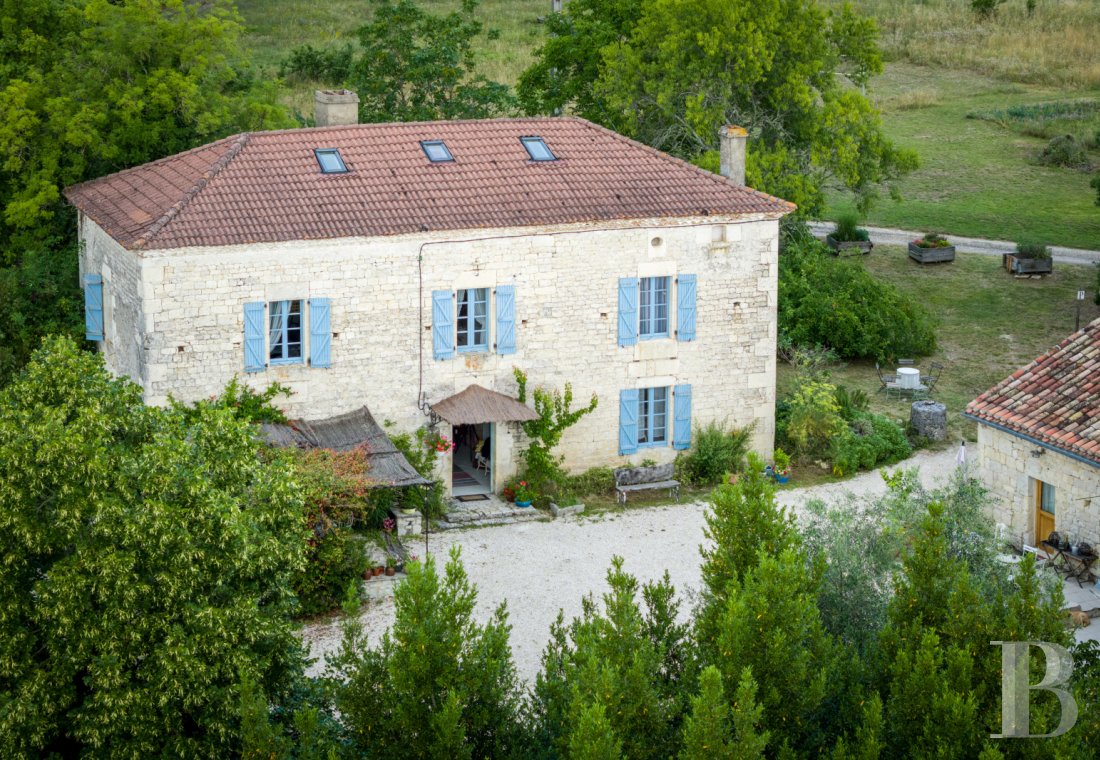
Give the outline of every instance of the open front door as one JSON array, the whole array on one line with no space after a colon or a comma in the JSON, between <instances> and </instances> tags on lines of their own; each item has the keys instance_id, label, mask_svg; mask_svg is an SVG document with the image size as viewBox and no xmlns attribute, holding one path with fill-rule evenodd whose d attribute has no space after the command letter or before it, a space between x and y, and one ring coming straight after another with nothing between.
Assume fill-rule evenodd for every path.
<instances>
[{"instance_id":1,"label":"open front door","mask_svg":"<svg viewBox=\"0 0 1100 760\"><path fill-rule=\"evenodd\" d=\"M452 494L457 497L482 495L492 493L493 423L479 423L477 424L457 425L453 427L455 448L452 454Z\"/></svg>"},{"instance_id":2,"label":"open front door","mask_svg":"<svg viewBox=\"0 0 1100 760\"><path fill-rule=\"evenodd\" d=\"M1035 480L1035 489L1036 534L1035 539L1036 545L1047 539L1051 532L1056 531L1055 496L1055 487L1042 481Z\"/></svg>"}]
</instances>

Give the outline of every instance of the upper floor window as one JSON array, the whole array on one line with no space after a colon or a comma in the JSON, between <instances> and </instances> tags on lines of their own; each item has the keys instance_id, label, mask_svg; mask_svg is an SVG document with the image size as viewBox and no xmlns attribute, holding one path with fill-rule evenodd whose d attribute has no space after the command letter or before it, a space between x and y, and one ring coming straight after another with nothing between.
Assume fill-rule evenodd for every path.
<instances>
[{"instance_id":1,"label":"upper floor window","mask_svg":"<svg viewBox=\"0 0 1100 760\"><path fill-rule=\"evenodd\" d=\"M536 161L555 161L556 157L547 145L542 137L534 136L520 138L523 145L527 151L531 160Z\"/></svg>"},{"instance_id":2,"label":"upper floor window","mask_svg":"<svg viewBox=\"0 0 1100 760\"><path fill-rule=\"evenodd\" d=\"M637 442L639 446L646 445L664 445L667 441L667 403L668 389L664 387L638 389Z\"/></svg>"},{"instance_id":3,"label":"upper floor window","mask_svg":"<svg viewBox=\"0 0 1100 760\"><path fill-rule=\"evenodd\" d=\"M326 174L333 173L347 173L348 170L338 149L315 149L315 155L322 172Z\"/></svg>"},{"instance_id":4,"label":"upper floor window","mask_svg":"<svg viewBox=\"0 0 1100 760\"><path fill-rule=\"evenodd\" d=\"M457 291L457 316L456 320L457 334L457 347L459 351L488 351L488 288L477 289L465 289Z\"/></svg>"},{"instance_id":5,"label":"upper floor window","mask_svg":"<svg viewBox=\"0 0 1100 760\"><path fill-rule=\"evenodd\" d=\"M284 301L273 301L269 303L268 333L269 343L269 363L298 363L302 361L302 300L286 300Z\"/></svg>"},{"instance_id":6,"label":"upper floor window","mask_svg":"<svg viewBox=\"0 0 1100 760\"><path fill-rule=\"evenodd\" d=\"M639 337L643 339L664 338L669 336L669 293L670 277L642 277L639 284Z\"/></svg>"}]
</instances>

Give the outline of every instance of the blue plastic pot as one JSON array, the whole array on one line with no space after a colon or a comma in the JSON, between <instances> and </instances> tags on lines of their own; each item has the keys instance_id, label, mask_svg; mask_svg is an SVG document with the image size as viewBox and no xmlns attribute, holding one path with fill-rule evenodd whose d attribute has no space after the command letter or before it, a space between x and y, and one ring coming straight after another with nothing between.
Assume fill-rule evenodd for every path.
<instances>
[{"instance_id":1,"label":"blue plastic pot","mask_svg":"<svg viewBox=\"0 0 1100 760\"><path fill-rule=\"evenodd\" d=\"M527 508L532 506L532 501L521 501L517 500L514 504L518 507Z\"/></svg>"}]
</instances>

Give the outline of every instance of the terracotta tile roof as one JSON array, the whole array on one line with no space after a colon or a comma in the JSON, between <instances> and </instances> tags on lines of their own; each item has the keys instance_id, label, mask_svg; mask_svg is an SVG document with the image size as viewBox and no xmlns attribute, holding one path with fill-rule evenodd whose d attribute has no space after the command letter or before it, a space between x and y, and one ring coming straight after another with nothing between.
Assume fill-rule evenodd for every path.
<instances>
[{"instance_id":1,"label":"terracotta tile roof","mask_svg":"<svg viewBox=\"0 0 1100 760\"><path fill-rule=\"evenodd\" d=\"M156 249L399 234L425 231L541 225L637 218L748 214L778 216L794 210L791 204L729 181L576 117L373 124L243 134L66 189L67 199L128 249ZM347 174L321 174L313 152L315 148L338 148L349 169ZM559 160L550 162L531 162L519 136L541 135ZM444 140L456 160L452 163L431 164L418 143L422 140Z\"/></svg>"},{"instance_id":2,"label":"terracotta tile roof","mask_svg":"<svg viewBox=\"0 0 1100 760\"><path fill-rule=\"evenodd\" d=\"M969 404L965 412L978 420L996 424L1100 465L1100 318L1068 338L1049 352L1017 371Z\"/></svg>"}]
</instances>

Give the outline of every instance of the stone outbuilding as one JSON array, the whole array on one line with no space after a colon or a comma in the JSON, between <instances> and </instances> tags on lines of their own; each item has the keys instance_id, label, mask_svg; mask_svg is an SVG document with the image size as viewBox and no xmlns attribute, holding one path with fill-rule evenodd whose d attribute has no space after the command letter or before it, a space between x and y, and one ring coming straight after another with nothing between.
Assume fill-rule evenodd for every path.
<instances>
[{"instance_id":1,"label":"stone outbuilding","mask_svg":"<svg viewBox=\"0 0 1100 760\"><path fill-rule=\"evenodd\" d=\"M317 420L368 407L379 422L404 432L429 424L457 445L443 456L441 475L455 494L494 491L518 468L519 414L452 423L432 408L471 387L515 397L514 366L526 372L532 385L561 389L570 382L578 400L598 395L599 408L566 433L560 448L570 469L672 458L690 445L692 427L714 420L736 427L754 425L754 449L770 455L774 434L778 221L794 206L743 185L743 130L723 131L726 176L712 174L579 118L541 118L359 125L329 118L330 126L239 135L67 189L66 197L79 210L80 272L86 295L87 337L96 342L110 370L140 383L148 404L216 395L235 374L257 390L277 381L294 390L285 410L293 418Z\"/></svg>"},{"instance_id":2,"label":"stone outbuilding","mask_svg":"<svg viewBox=\"0 0 1100 760\"><path fill-rule=\"evenodd\" d=\"M1056 530L1075 542L1083 541L1100 548L1100 319L1074 334L1047 353L1017 371L969 404L965 415L977 421L981 478L995 497L994 518L1022 543L1036 545Z\"/></svg>"}]
</instances>

